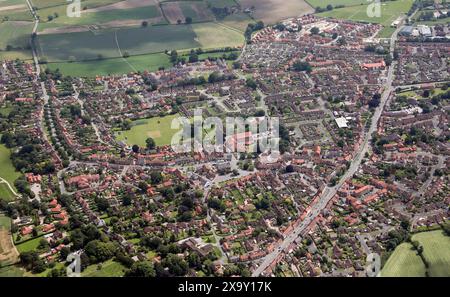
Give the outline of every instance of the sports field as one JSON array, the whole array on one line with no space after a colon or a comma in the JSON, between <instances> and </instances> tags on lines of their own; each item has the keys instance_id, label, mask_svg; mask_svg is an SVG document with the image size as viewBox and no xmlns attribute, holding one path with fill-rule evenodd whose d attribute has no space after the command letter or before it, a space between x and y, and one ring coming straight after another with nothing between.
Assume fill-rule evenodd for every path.
<instances>
[{"instance_id":1,"label":"sports field","mask_svg":"<svg viewBox=\"0 0 450 297\"><path fill-rule=\"evenodd\" d=\"M21 174L15 170L15 169L11 162L10 157L10 150L7 148L2 144L0 144L0 167L1 169L0 173L0 177L4 179L9 182L12 187L14 188L14 182Z\"/></svg>"},{"instance_id":2,"label":"sports field","mask_svg":"<svg viewBox=\"0 0 450 297\"><path fill-rule=\"evenodd\" d=\"M421 258L410 243L403 243L397 247L386 263L381 272L381 276L425 276L426 271L428 271L429 276L450 276L450 237L445 235L442 230L437 230L435 231L423 232L413 235L412 240L416 240L424 247L423 255L429 264L427 269Z\"/></svg>"},{"instance_id":3,"label":"sports field","mask_svg":"<svg viewBox=\"0 0 450 297\"><path fill-rule=\"evenodd\" d=\"M354 21L359 21L371 23L377 23L383 25L384 29L380 32L379 37L389 37L393 33L395 29L390 28L391 23L397 19L398 17L407 13L412 5L413 0L397 0L395 1L381 2L381 12L379 17L370 17L368 13L367 14L368 5L363 5L351 6L332 10L316 14L319 16L326 17L330 17L340 19L346 19Z\"/></svg>"},{"instance_id":4,"label":"sports field","mask_svg":"<svg viewBox=\"0 0 450 297\"><path fill-rule=\"evenodd\" d=\"M125 142L129 145L138 144L141 148L146 146L145 140L149 137L153 138L157 146L169 145L173 136L178 130L171 129L171 124L173 120L180 116L176 114L174 115L170 115L163 117L153 117L155 118L137 120L132 123L133 127L129 130L119 132L116 137L117 139Z\"/></svg>"},{"instance_id":5,"label":"sports field","mask_svg":"<svg viewBox=\"0 0 450 297\"><path fill-rule=\"evenodd\" d=\"M62 74L67 75L91 77L98 75L109 75L122 74L131 72L148 70L149 71L156 71L160 67L170 68L172 64L170 63L169 56L163 53L152 54L135 56L131 56L125 59L123 58L118 58L81 62L59 62L46 64L45 67L54 70L59 69Z\"/></svg>"}]
</instances>

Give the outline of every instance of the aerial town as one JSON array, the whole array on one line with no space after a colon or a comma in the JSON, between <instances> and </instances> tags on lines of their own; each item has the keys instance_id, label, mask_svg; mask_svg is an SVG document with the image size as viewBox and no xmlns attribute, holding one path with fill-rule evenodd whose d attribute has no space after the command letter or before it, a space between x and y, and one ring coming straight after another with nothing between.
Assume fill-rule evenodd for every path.
<instances>
[{"instance_id":1,"label":"aerial town","mask_svg":"<svg viewBox=\"0 0 450 297\"><path fill-rule=\"evenodd\" d=\"M64 74L39 60L4 59L0 65L0 133L1 137L0 230L0 275L57 277L68 275L69 255L78 256L82 276L218 276L312 277L333 276L450 276L450 122L450 23L416 24L403 16L391 24L391 38L376 38L383 25L328 17L310 13L282 20L274 25L256 24L243 46L224 48L224 54L202 59L209 52L199 48L183 53L167 49L172 65L154 70L133 71L125 74L82 76ZM180 116L194 121L194 113L199 110L204 118L215 117L224 121L228 117L256 118L275 117L279 119L279 158L273 159L251 147L261 135L250 131L226 134L224 147L239 140L244 142L244 153L221 149L213 152L202 150L178 152L170 144L177 131L172 125ZM441 18L450 10L441 6L431 14L418 12L420 19ZM417 264L412 272L402 266L408 257ZM382 267L372 270L371 256L378 256ZM217 131L199 126L205 134Z\"/></svg>"}]
</instances>

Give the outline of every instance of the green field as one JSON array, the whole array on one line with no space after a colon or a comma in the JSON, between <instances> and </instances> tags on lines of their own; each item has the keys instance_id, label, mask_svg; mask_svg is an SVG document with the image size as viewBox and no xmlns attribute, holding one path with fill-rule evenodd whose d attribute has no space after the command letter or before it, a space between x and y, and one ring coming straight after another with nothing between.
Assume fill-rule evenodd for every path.
<instances>
[{"instance_id":1,"label":"green field","mask_svg":"<svg viewBox=\"0 0 450 297\"><path fill-rule=\"evenodd\" d=\"M165 25L163 26L152 26L145 28L138 27L128 28L123 28L115 30L111 29L94 32L77 32L61 34L56 34L40 35L38 38L39 47L38 45L39 56L47 57L49 61L68 61L70 57L75 60L83 60L96 59L99 53L105 57L116 57L120 56L117 44L118 43L122 52L127 52L131 55L162 52L168 49L174 49L195 48L201 45L195 41L195 34L190 26L173 26Z\"/></svg>"},{"instance_id":2,"label":"green field","mask_svg":"<svg viewBox=\"0 0 450 297\"><path fill-rule=\"evenodd\" d=\"M343 5L347 7L350 6L360 5L363 4L367 4L367 0L306 0L306 2L312 6L314 8L319 7L324 8L328 5L330 4L334 7L339 5Z\"/></svg>"},{"instance_id":3,"label":"green field","mask_svg":"<svg viewBox=\"0 0 450 297\"><path fill-rule=\"evenodd\" d=\"M398 1L381 2L381 17L369 17L367 13L367 9L368 5L364 5L352 6L336 9L316 14L319 16L326 17L330 17L338 19L346 19L354 21L359 21L373 23L378 23L384 26L384 29L379 33L379 37L389 37L393 33L395 29L390 27L391 23L397 19L400 16L407 13L412 5L413 0L396 0Z\"/></svg>"},{"instance_id":4,"label":"green field","mask_svg":"<svg viewBox=\"0 0 450 297\"><path fill-rule=\"evenodd\" d=\"M9 21L7 22L0 23L0 50L5 50L6 46L10 45L16 49L17 48L23 49L28 47L33 25L31 22L13 22Z\"/></svg>"},{"instance_id":5,"label":"green field","mask_svg":"<svg viewBox=\"0 0 450 297\"><path fill-rule=\"evenodd\" d=\"M66 5L44 9L37 11L45 23L43 28L50 27L58 27L70 25L79 25L100 24L114 21L129 20L146 20L158 17L161 17L159 9L154 5L142 7L125 9L118 9L93 12L83 12L80 17L68 17L66 13ZM48 20L48 16L53 16L52 20ZM55 12L59 17L54 17Z\"/></svg>"},{"instance_id":6,"label":"green field","mask_svg":"<svg viewBox=\"0 0 450 297\"><path fill-rule=\"evenodd\" d=\"M419 233L413 236L411 240L417 240L424 248L423 254L428 263L430 263L429 272L429 276L450 276L450 237L445 235L442 230L438 230L434 231L426 232Z\"/></svg>"},{"instance_id":7,"label":"green field","mask_svg":"<svg viewBox=\"0 0 450 297\"><path fill-rule=\"evenodd\" d=\"M0 215L0 228L4 228L9 229L11 228L11 220L10 218L3 215Z\"/></svg>"},{"instance_id":8,"label":"green field","mask_svg":"<svg viewBox=\"0 0 450 297\"><path fill-rule=\"evenodd\" d=\"M227 26L222 25L218 23L202 23L192 25L193 31L195 32L196 38L200 44L202 48L209 49L215 48L230 47L235 47L242 46L244 42L244 38L241 32L235 29L230 28Z\"/></svg>"},{"instance_id":9,"label":"green field","mask_svg":"<svg viewBox=\"0 0 450 297\"><path fill-rule=\"evenodd\" d=\"M17 250L21 253L29 251L33 251L37 250L38 247L41 239L45 238L41 236L27 241L23 243L16 245Z\"/></svg>"},{"instance_id":10,"label":"green field","mask_svg":"<svg viewBox=\"0 0 450 297\"><path fill-rule=\"evenodd\" d=\"M148 137L152 137L155 141L157 146L168 145L171 143L172 136L179 130L170 129L172 121L173 120L180 116L176 114L163 117L156 117L148 119L143 119L134 121L131 129L126 131L122 131L117 134L116 138L120 141L125 141L128 145L132 145L136 144L142 147L146 145L145 141Z\"/></svg>"},{"instance_id":11,"label":"green field","mask_svg":"<svg viewBox=\"0 0 450 297\"><path fill-rule=\"evenodd\" d=\"M0 183L0 200L4 200L8 202L12 201L15 199L15 195L13 194L9 188L6 183Z\"/></svg>"},{"instance_id":12,"label":"green field","mask_svg":"<svg viewBox=\"0 0 450 297\"><path fill-rule=\"evenodd\" d=\"M101 264L101 268L102 269L98 270L98 264L91 265L86 268L82 273L82 277L120 277L124 275L124 272L126 268L120 263L116 262L112 260L109 260Z\"/></svg>"},{"instance_id":13,"label":"green field","mask_svg":"<svg viewBox=\"0 0 450 297\"><path fill-rule=\"evenodd\" d=\"M442 230L437 230L435 231L423 232L413 235L412 240L417 240L424 249L423 255L429 264L428 270L421 258L413 248L412 244L408 243L403 243L397 247L384 266L381 273L382 276L425 276L427 269L429 276L450 276L450 237L445 235Z\"/></svg>"},{"instance_id":14,"label":"green field","mask_svg":"<svg viewBox=\"0 0 450 297\"><path fill-rule=\"evenodd\" d=\"M6 267L0 268L0 277L19 277L23 276L24 272L22 269L17 266L10 266Z\"/></svg>"},{"instance_id":15,"label":"green field","mask_svg":"<svg viewBox=\"0 0 450 297\"><path fill-rule=\"evenodd\" d=\"M25 0L2 0L0 3L0 22L9 20L12 21L32 21L33 19Z\"/></svg>"},{"instance_id":16,"label":"green field","mask_svg":"<svg viewBox=\"0 0 450 297\"><path fill-rule=\"evenodd\" d=\"M11 162L10 157L10 150L7 148L2 144L0 144L0 169L1 167L0 176L1 177L10 183L10 184L14 189L14 182L21 174L15 170L15 169Z\"/></svg>"},{"instance_id":17,"label":"green field","mask_svg":"<svg viewBox=\"0 0 450 297\"><path fill-rule=\"evenodd\" d=\"M382 276L397 276L414 277L418 277L425 276L425 266L421 259L417 254L413 247L410 243L402 243L397 247L384 266L381 273Z\"/></svg>"},{"instance_id":18,"label":"green field","mask_svg":"<svg viewBox=\"0 0 450 297\"><path fill-rule=\"evenodd\" d=\"M137 71L142 71L146 70L151 71L156 71L160 67L170 68L171 64L168 55L162 53L152 54L127 57L126 59L122 58L118 58L81 62L59 62L46 64L45 67L53 70L60 69L61 73L65 75L80 76L92 77L98 75L109 75L122 74Z\"/></svg>"}]
</instances>

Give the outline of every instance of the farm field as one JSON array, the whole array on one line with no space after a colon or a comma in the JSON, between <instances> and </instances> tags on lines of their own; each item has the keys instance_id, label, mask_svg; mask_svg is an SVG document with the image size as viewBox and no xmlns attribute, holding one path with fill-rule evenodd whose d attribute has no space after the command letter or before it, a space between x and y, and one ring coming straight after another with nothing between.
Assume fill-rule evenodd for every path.
<instances>
[{"instance_id":1,"label":"farm field","mask_svg":"<svg viewBox=\"0 0 450 297\"><path fill-rule=\"evenodd\" d=\"M161 5L163 13L169 23L174 24L180 22L184 23L186 18L189 17L191 18L193 22L198 22L213 21L214 17L212 13L208 8L206 2L196 0L198 1L178 1L162 2Z\"/></svg>"},{"instance_id":2,"label":"farm field","mask_svg":"<svg viewBox=\"0 0 450 297\"><path fill-rule=\"evenodd\" d=\"M290 17L295 17L314 12L314 10L308 3L303 0L241 0L239 1L244 9L246 8L255 7L253 18L261 20L266 24L273 24L281 20L286 19Z\"/></svg>"},{"instance_id":3,"label":"farm field","mask_svg":"<svg viewBox=\"0 0 450 297\"><path fill-rule=\"evenodd\" d=\"M316 14L319 16L326 17L330 17L340 19L346 19L354 21L359 21L373 23L378 23L384 26L384 29L379 33L379 37L389 37L395 30L394 28L390 28L391 23L397 19L400 16L407 13L412 5L413 0L396 0L398 1L381 2L381 17L369 17L367 14L367 9L368 5L363 5L346 7L320 13Z\"/></svg>"},{"instance_id":4,"label":"farm field","mask_svg":"<svg viewBox=\"0 0 450 297\"><path fill-rule=\"evenodd\" d=\"M59 62L46 64L45 67L52 70L59 69L62 74L89 77L93 77L97 75L111 75L122 74L137 71L142 71L146 70L151 71L155 71L162 67L169 68L171 65L168 55L161 53L154 54L131 56L125 59L123 58L117 58L94 61L78 62Z\"/></svg>"},{"instance_id":5,"label":"farm field","mask_svg":"<svg viewBox=\"0 0 450 297\"><path fill-rule=\"evenodd\" d=\"M6 22L0 23L0 50L5 50L8 45L12 46L15 49L24 49L28 47L32 29L33 23L29 22L10 21Z\"/></svg>"},{"instance_id":6,"label":"farm field","mask_svg":"<svg viewBox=\"0 0 450 297\"><path fill-rule=\"evenodd\" d=\"M428 271L429 276L450 276L450 237L445 235L442 230L431 231L418 233L412 236L412 240L418 241L423 247L423 256L430 265L427 269L421 258L413 248L412 244L408 243L403 243L397 247L388 260L382 270L381 276L425 276L426 271Z\"/></svg>"},{"instance_id":7,"label":"farm field","mask_svg":"<svg viewBox=\"0 0 450 297\"><path fill-rule=\"evenodd\" d=\"M435 230L437 231L424 232L416 234L411 239L416 240L423 246L424 250L423 254L430 266L428 270L430 276L437 277L450 276L450 237L445 235L442 230Z\"/></svg>"},{"instance_id":8,"label":"farm field","mask_svg":"<svg viewBox=\"0 0 450 297\"><path fill-rule=\"evenodd\" d=\"M410 243L401 243L395 250L389 258L383 268L381 272L381 276L390 277L396 276L413 277L421 277L425 276L425 266L421 259L417 254L413 247Z\"/></svg>"},{"instance_id":9,"label":"farm field","mask_svg":"<svg viewBox=\"0 0 450 297\"><path fill-rule=\"evenodd\" d=\"M44 20L44 28L51 26L52 27L59 27L71 25L81 25L100 24L112 22L112 24L120 24L120 21L131 21L136 20L139 24L142 20L146 20L150 23L155 23L162 22L163 20L159 7L153 5L148 6L124 9L115 9L98 11L94 9L87 10L82 12L80 18L70 17L66 15L65 6L61 6L49 8L40 11L41 16ZM59 17L54 17L55 12ZM53 16L51 21L48 16Z\"/></svg>"},{"instance_id":10,"label":"farm field","mask_svg":"<svg viewBox=\"0 0 450 297\"><path fill-rule=\"evenodd\" d=\"M160 53L166 50L175 50L196 48L200 47L209 48L215 48L229 46L239 46L243 44L244 40L243 36L237 31L223 27L220 24L203 23L199 24L187 25L173 25L151 26L144 28L140 27L102 30L93 32L78 32L59 34L51 34L39 35L37 39L39 56L47 58L49 62L97 60L99 55L105 58L109 58L120 57L118 46L123 53L127 52L131 55L136 55L152 53Z\"/></svg>"},{"instance_id":11,"label":"farm field","mask_svg":"<svg viewBox=\"0 0 450 297\"><path fill-rule=\"evenodd\" d=\"M145 147L146 144L145 141L148 137L152 137L154 139L157 146L168 145L171 143L172 136L179 130L171 129L172 120L176 119L180 115L176 114L163 117L153 117L155 118L137 120L132 123L132 127L130 130L118 132L116 136L117 140L123 141L129 145L137 144L141 147Z\"/></svg>"},{"instance_id":12,"label":"farm field","mask_svg":"<svg viewBox=\"0 0 450 297\"><path fill-rule=\"evenodd\" d=\"M9 20L14 21L32 21L33 19L26 2L26 0L2 0L0 3L0 22Z\"/></svg>"},{"instance_id":13,"label":"farm field","mask_svg":"<svg viewBox=\"0 0 450 297\"><path fill-rule=\"evenodd\" d=\"M14 181L21 175L20 172L17 172L11 162L10 157L10 150L7 148L2 144L0 144L0 166L1 170L0 177L4 179L9 182L12 187L14 188Z\"/></svg>"}]
</instances>

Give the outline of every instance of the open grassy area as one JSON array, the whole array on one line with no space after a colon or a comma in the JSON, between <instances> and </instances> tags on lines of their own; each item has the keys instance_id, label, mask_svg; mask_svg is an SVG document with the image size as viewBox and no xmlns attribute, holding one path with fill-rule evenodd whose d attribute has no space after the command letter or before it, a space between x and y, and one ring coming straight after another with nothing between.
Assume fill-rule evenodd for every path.
<instances>
[{"instance_id":1,"label":"open grassy area","mask_svg":"<svg viewBox=\"0 0 450 297\"><path fill-rule=\"evenodd\" d=\"M306 2L312 6L314 8L318 7L325 8L328 6L326 5L331 5L334 7L339 6L337 5L352 6L364 4L368 4L366 0L306 0Z\"/></svg>"},{"instance_id":2,"label":"open grassy area","mask_svg":"<svg viewBox=\"0 0 450 297\"><path fill-rule=\"evenodd\" d=\"M125 59L123 58L118 58L80 62L59 62L46 64L45 67L53 70L59 68L62 74L67 75L92 77L99 75L106 75L125 74L130 72L147 70L150 71L156 71L160 67L170 68L171 64L168 55L161 53L154 54L142 55L136 56L132 56Z\"/></svg>"},{"instance_id":3,"label":"open grassy area","mask_svg":"<svg viewBox=\"0 0 450 297\"><path fill-rule=\"evenodd\" d=\"M41 236L39 237L38 237L16 245L16 247L19 252L20 253L36 250L39 245L41 239L45 238Z\"/></svg>"},{"instance_id":4,"label":"open grassy area","mask_svg":"<svg viewBox=\"0 0 450 297\"><path fill-rule=\"evenodd\" d=\"M19 277L23 276L24 272L22 269L17 266L7 266L9 267L4 267L0 268L0 277Z\"/></svg>"},{"instance_id":5,"label":"open grassy area","mask_svg":"<svg viewBox=\"0 0 450 297\"><path fill-rule=\"evenodd\" d=\"M380 32L379 37L389 37L395 30L394 28L390 28L391 23L397 19L400 16L407 13L412 5L413 0L397 0L395 1L381 2L381 13L380 17L370 17L367 12L368 5L362 5L352 6L336 9L335 9L317 14L319 16L326 17L330 17L338 19L346 19L354 21L359 21L371 23L378 23L384 26L384 29Z\"/></svg>"},{"instance_id":6,"label":"open grassy area","mask_svg":"<svg viewBox=\"0 0 450 297\"><path fill-rule=\"evenodd\" d=\"M244 38L242 34L237 30L221 25L218 23L202 23L192 25L193 30L196 35L196 39L200 44L201 48L212 48L233 47L242 46L244 42Z\"/></svg>"},{"instance_id":7,"label":"open grassy area","mask_svg":"<svg viewBox=\"0 0 450 297\"><path fill-rule=\"evenodd\" d=\"M116 139L125 141L128 145L132 145L136 144L142 147L146 145L145 141L148 137L152 137L155 141L157 146L169 145L173 136L178 130L172 129L170 127L173 120L180 116L176 114L163 117L156 117L148 119L143 119L134 121L131 129L126 131L121 131L117 133Z\"/></svg>"},{"instance_id":8,"label":"open grassy area","mask_svg":"<svg viewBox=\"0 0 450 297\"><path fill-rule=\"evenodd\" d=\"M0 2L0 22L9 20L16 21L32 21L33 19L26 2L26 0L4 0Z\"/></svg>"},{"instance_id":9,"label":"open grassy area","mask_svg":"<svg viewBox=\"0 0 450 297\"><path fill-rule=\"evenodd\" d=\"M436 230L434 231L424 232L418 233L412 236L412 241L417 241L424 247L423 255L430 267L426 268L425 264L421 258L413 248L412 244L408 243L403 243L396 248L384 266L381 273L382 276L424 276L427 270L429 276L450 276L450 237L445 235L442 230Z\"/></svg>"},{"instance_id":10,"label":"open grassy area","mask_svg":"<svg viewBox=\"0 0 450 297\"><path fill-rule=\"evenodd\" d=\"M402 243L397 247L384 266L381 273L382 276L391 277L395 276L414 277L421 277L425 276L425 266L421 259L417 254L413 247L410 243Z\"/></svg>"},{"instance_id":11,"label":"open grassy area","mask_svg":"<svg viewBox=\"0 0 450 297\"><path fill-rule=\"evenodd\" d=\"M12 201L15 199L15 195L13 194L9 188L6 183L0 183L0 200L4 200L8 202Z\"/></svg>"},{"instance_id":12,"label":"open grassy area","mask_svg":"<svg viewBox=\"0 0 450 297\"><path fill-rule=\"evenodd\" d=\"M424 250L423 254L426 260L430 266L428 270L430 276L450 277L450 237L445 235L442 230L435 230L437 231L424 232L416 234L412 237L412 240L416 240L423 246Z\"/></svg>"},{"instance_id":13,"label":"open grassy area","mask_svg":"<svg viewBox=\"0 0 450 297\"><path fill-rule=\"evenodd\" d=\"M24 49L28 47L33 25L33 22L17 22L9 21L7 22L0 23L0 50L5 50L8 45L12 46L15 49L19 48Z\"/></svg>"},{"instance_id":14,"label":"open grassy area","mask_svg":"<svg viewBox=\"0 0 450 297\"><path fill-rule=\"evenodd\" d=\"M98 269L99 265L97 264L91 265L86 268L82 273L83 278L84 277L119 277L124 275L124 272L126 268L120 263L112 260L109 260L105 262L100 264L102 269Z\"/></svg>"},{"instance_id":15,"label":"open grassy area","mask_svg":"<svg viewBox=\"0 0 450 297\"><path fill-rule=\"evenodd\" d=\"M0 173L0 177L1 177L10 183L10 184L14 189L14 182L21 174L22 173L16 171L10 159L10 150L7 148L2 144L0 144L0 166L1 170Z\"/></svg>"}]
</instances>

